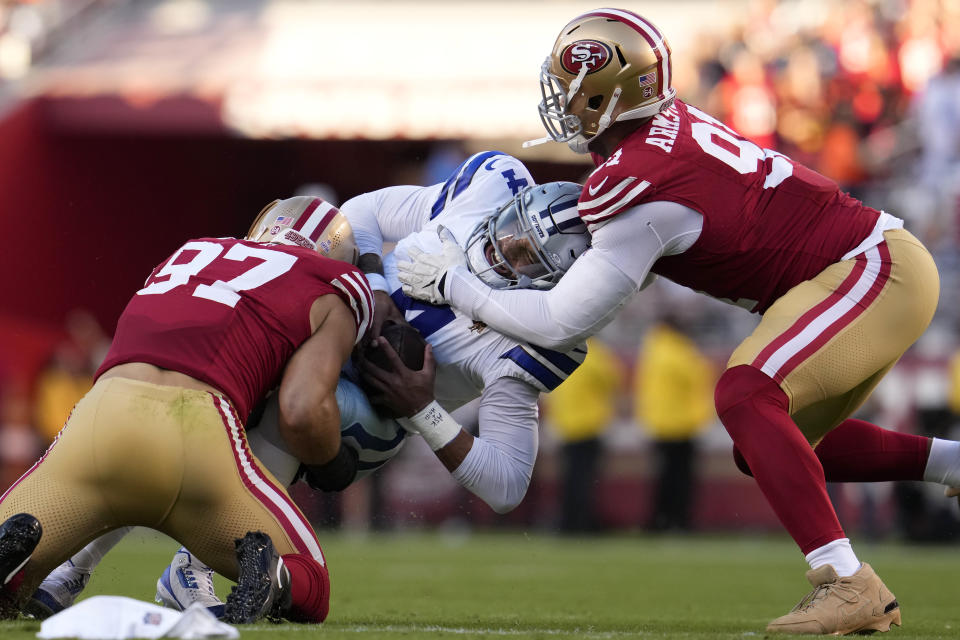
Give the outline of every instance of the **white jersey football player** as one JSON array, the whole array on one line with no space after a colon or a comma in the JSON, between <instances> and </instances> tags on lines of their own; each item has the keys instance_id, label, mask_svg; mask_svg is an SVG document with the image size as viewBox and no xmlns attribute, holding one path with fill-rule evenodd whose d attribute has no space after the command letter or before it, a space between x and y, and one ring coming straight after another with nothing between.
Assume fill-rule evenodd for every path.
<instances>
[{"instance_id":1,"label":"white jersey football player","mask_svg":"<svg viewBox=\"0 0 960 640\"><path fill-rule=\"evenodd\" d=\"M511 339L482 325L446 305L434 305L409 298L402 292L396 265L423 252L441 251L440 232L457 243L467 256L471 271L495 288L550 288L588 245L589 236L574 209L581 188L574 183L552 183L536 186L527 169L514 157L490 150L467 158L446 182L428 187L398 186L364 194L346 202L341 209L350 221L361 255L379 254L384 243L397 242L396 247L384 260L384 279L368 274L373 290L388 293L406 320L418 329L432 347L437 364L435 401L403 423L421 434L458 482L502 514L519 504L528 486L537 451L538 395L559 385L584 360L586 347L582 343L560 353ZM478 397L482 399L479 408L479 438L468 434L446 413ZM502 205L494 216L490 216L498 201Z\"/></svg>"},{"instance_id":2,"label":"white jersey football player","mask_svg":"<svg viewBox=\"0 0 960 640\"><path fill-rule=\"evenodd\" d=\"M584 360L587 346L580 344L562 353L516 341L479 324L447 307L416 301L402 294L396 263L441 247L439 232L456 239L478 277L495 288L550 288L589 245L589 236L575 209L581 187L572 183L535 184L527 168L515 158L498 152L485 152L469 157L446 182L428 187L396 186L364 194L345 203L340 210L351 223L360 254L380 256L384 243L397 242L395 250L383 259L383 275L369 274L373 289L390 297L405 319L418 329L431 346L436 362L435 401L410 418L400 420L406 429L421 434L455 479L501 514L515 508L527 492L538 447L538 394L553 390ZM359 445L361 472L381 465L399 450L406 430L378 416L358 388L338 391L344 442ZM158 582L157 601L180 610L198 600L215 613L221 604L213 592L211 571L182 548ZM47 579L38 594L52 612L69 605L86 583L91 569L123 534L114 531L91 544ZM255 453L281 482L293 479L300 462L286 450L271 424L269 410L261 427L250 432L250 443ZM464 431L448 412L480 397L478 437ZM350 440L356 433L377 435L363 442Z\"/></svg>"},{"instance_id":3,"label":"white jersey football player","mask_svg":"<svg viewBox=\"0 0 960 640\"><path fill-rule=\"evenodd\" d=\"M518 506L527 491L538 447L538 394L553 390L577 368L586 355L586 344L579 344L562 353L518 341L487 328L448 307L416 301L403 294L397 275L397 264L421 252L441 249L440 231L459 243L476 275L495 288L550 288L589 245L589 236L575 209L581 186L566 181L536 185L524 165L509 155L489 150L467 158L446 182L428 187L395 186L357 196L343 204L340 210L350 222L360 255L380 255L384 243L396 243L394 250L383 259L383 275L367 274L376 293L387 294L406 321L418 330L430 346L437 367L432 401L418 413L399 420L405 429L422 435L457 481L501 514ZM468 435L447 413L479 398L479 436ZM449 446L455 442L462 451L451 465ZM276 438L270 443L277 449L283 444ZM295 459L287 460L287 470L294 467Z\"/></svg>"}]
</instances>

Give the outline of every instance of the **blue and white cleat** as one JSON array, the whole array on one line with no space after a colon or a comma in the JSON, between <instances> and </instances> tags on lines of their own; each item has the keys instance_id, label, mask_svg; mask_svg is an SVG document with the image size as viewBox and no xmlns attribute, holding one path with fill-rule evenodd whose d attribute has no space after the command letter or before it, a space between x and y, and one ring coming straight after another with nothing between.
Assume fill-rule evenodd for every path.
<instances>
[{"instance_id":1,"label":"blue and white cleat","mask_svg":"<svg viewBox=\"0 0 960 640\"><path fill-rule=\"evenodd\" d=\"M239 568L237 583L233 588L227 599L223 617L224 621L230 624L246 624L255 622L265 617L273 622L279 622L289 610L291 605L291 576L268 534L258 531L247 533L244 538L235 540L235 546Z\"/></svg>"},{"instance_id":2,"label":"blue and white cleat","mask_svg":"<svg viewBox=\"0 0 960 640\"><path fill-rule=\"evenodd\" d=\"M44 619L57 613L73 605L77 597L87 585L91 576L91 572L77 567L71 560L67 560L53 571L44 579L25 606L25 612L38 619Z\"/></svg>"},{"instance_id":3,"label":"blue and white cleat","mask_svg":"<svg viewBox=\"0 0 960 640\"><path fill-rule=\"evenodd\" d=\"M164 571L157 583L156 602L164 606L181 611L198 602L218 618L222 617L225 603L216 596L213 583L213 570L195 557L182 546L176 553L172 562Z\"/></svg>"}]
</instances>

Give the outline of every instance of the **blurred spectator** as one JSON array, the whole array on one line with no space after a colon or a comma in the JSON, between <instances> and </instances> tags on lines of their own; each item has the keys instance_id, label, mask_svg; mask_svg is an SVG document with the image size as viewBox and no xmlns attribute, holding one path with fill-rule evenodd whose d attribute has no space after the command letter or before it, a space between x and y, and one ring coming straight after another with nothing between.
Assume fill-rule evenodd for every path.
<instances>
[{"instance_id":1,"label":"blurred spectator","mask_svg":"<svg viewBox=\"0 0 960 640\"><path fill-rule=\"evenodd\" d=\"M925 89L917 95L913 104L917 134L921 147L921 154L918 163L918 177L922 200L926 207L925 215L919 220L922 236L940 245L946 240L956 244L960 238L957 234L958 199L960 199L960 55L947 62L942 72L931 79Z\"/></svg>"},{"instance_id":2,"label":"blurred spectator","mask_svg":"<svg viewBox=\"0 0 960 640\"><path fill-rule=\"evenodd\" d=\"M730 73L717 84L719 113L724 114L722 118L736 130L765 148L775 147L776 143L775 135L776 125L776 105L775 96L770 86L763 60L747 48L740 48L732 57Z\"/></svg>"},{"instance_id":3,"label":"blurred spectator","mask_svg":"<svg viewBox=\"0 0 960 640\"><path fill-rule=\"evenodd\" d=\"M72 410L74 405L93 385L93 376L110 347L110 340L92 314L88 310L78 309L68 313L65 325L67 337L56 348L49 362L40 373L36 386L34 414L37 430L46 443L52 442Z\"/></svg>"},{"instance_id":4,"label":"blurred spectator","mask_svg":"<svg viewBox=\"0 0 960 640\"><path fill-rule=\"evenodd\" d=\"M624 377L623 368L615 353L598 338L591 338L588 342L588 353L583 363L554 391L543 396L543 404L548 422L560 439L560 515L559 530L564 533L586 533L599 529L594 507L596 486L599 478L599 464L602 452L601 436L615 417L616 400L621 390Z\"/></svg>"},{"instance_id":5,"label":"blurred spectator","mask_svg":"<svg viewBox=\"0 0 960 640\"><path fill-rule=\"evenodd\" d=\"M652 438L657 470L654 485L654 496L647 528L654 531L691 529L691 511L695 480L696 436L708 426L715 417L713 398L715 375L712 364L688 335L678 318L667 312L646 334L639 350L635 381L635 418Z\"/></svg>"}]
</instances>

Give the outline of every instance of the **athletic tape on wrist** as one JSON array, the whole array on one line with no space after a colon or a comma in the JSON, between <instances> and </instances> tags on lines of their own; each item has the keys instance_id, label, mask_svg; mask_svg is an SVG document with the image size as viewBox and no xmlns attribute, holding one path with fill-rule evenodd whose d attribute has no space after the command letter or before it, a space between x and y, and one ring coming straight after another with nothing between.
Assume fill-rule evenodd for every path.
<instances>
[{"instance_id":1,"label":"athletic tape on wrist","mask_svg":"<svg viewBox=\"0 0 960 640\"><path fill-rule=\"evenodd\" d=\"M418 413L407 418L400 418L399 421L404 427L421 435L434 452L451 442L461 431L461 427L450 414L446 411L434 400Z\"/></svg>"},{"instance_id":2,"label":"athletic tape on wrist","mask_svg":"<svg viewBox=\"0 0 960 640\"><path fill-rule=\"evenodd\" d=\"M383 291L389 293L389 288L386 280L383 275L376 273L366 273L364 274L373 290Z\"/></svg>"}]
</instances>

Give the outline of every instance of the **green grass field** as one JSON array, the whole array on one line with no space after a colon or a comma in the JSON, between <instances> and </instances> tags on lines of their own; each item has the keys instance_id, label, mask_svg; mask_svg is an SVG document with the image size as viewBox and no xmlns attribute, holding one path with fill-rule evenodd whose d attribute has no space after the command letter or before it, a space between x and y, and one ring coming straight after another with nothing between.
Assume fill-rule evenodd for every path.
<instances>
[{"instance_id":1,"label":"green grass field","mask_svg":"<svg viewBox=\"0 0 960 640\"><path fill-rule=\"evenodd\" d=\"M764 624L786 611L808 591L802 556L787 538L730 537L653 538L638 536L568 539L514 533L450 537L439 534L406 534L370 536L320 535L332 574L331 615L324 626L258 624L240 628L244 640L319 637L329 639L457 638L562 639L752 638L765 636ZM960 550L950 547L925 548L859 544L857 549L862 559L871 562L898 597L903 609L904 628L896 628L885 638L960 638L960 610L957 606ZM120 594L152 601L156 579L178 545L153 533L137 533L110 553L84 594ZM0 622L0 639L27 640L40 629L37 621ZM222 597L230 587L226 581L217 584Z\"/></svg>"}]
</instances>

